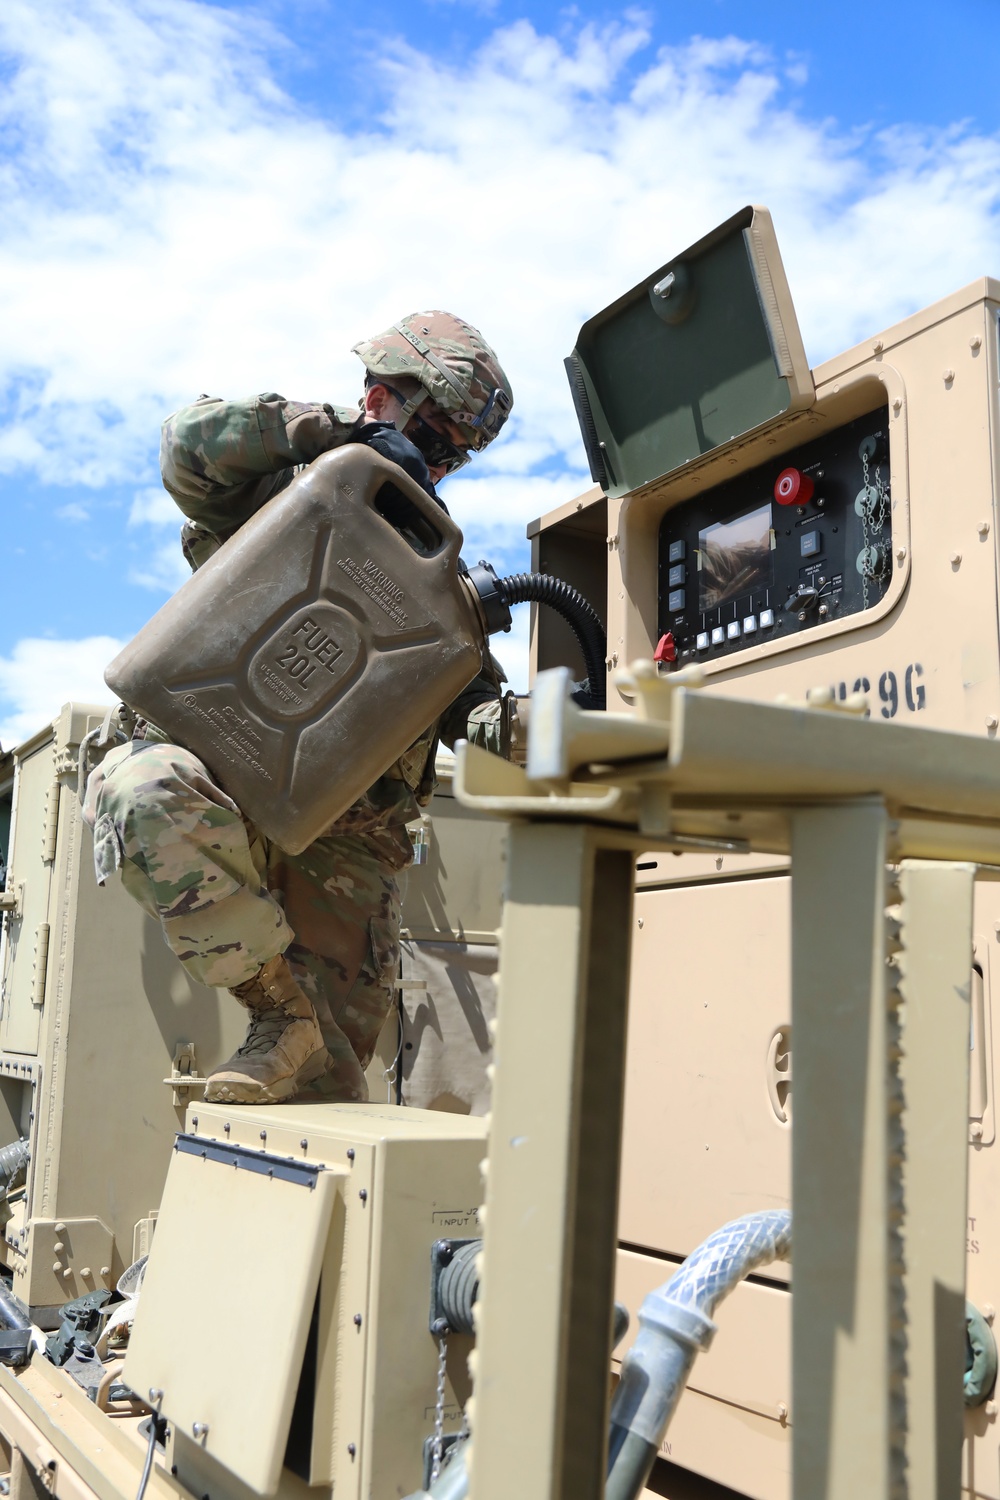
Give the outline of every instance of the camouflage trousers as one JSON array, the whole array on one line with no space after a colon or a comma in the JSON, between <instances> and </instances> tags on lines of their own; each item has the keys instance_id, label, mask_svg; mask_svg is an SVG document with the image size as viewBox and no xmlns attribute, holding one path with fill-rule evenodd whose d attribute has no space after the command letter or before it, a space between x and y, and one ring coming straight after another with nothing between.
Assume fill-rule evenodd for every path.
<instances>
[{"instance_id":1,"label":"camouflage trousers","mask_svg":"<svg viewBox=\"0 0 1000 1500\"><path fill-rule=\"evenodd\" d=\"M192 978L208 986L231 988L252 976L266 961L283 952L298 983L312 1001L334 1066L318 1087L331 1100L367 1099L364 1072L394 997L399 955L399 892L393 865L360 834L322 837L296 856L269 846L191 752L169 743L135 741L111 750L89 778L83 815L94 831L96 875L101 885L117 871L130 895L159 922L166 941ZM402 829L399 846L409 848Z\"/></svg>"}]
</instances>

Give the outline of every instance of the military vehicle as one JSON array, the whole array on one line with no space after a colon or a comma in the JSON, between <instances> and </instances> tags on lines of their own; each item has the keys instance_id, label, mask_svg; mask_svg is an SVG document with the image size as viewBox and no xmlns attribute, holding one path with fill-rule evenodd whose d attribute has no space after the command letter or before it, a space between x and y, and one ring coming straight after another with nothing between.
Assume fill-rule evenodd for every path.
<instances>
[{"instance_id":1,"label":"military vehicle","mask_svg":"<svg viewBox=\"0 0 1000 1500\"><path fill-rule=\"evenodd\" d=\"M636 1494L767 1499L1000 1494L993 1334L998 1214L990 967L1000 931L1000 632L996 525L1000 282L980 281L811 371L766 210L747 208L585 323L567 365L595 487L529 527L535 570L565 579L594 604L607 629L607 713L580 711L568 691L587 666L564 622L539 611L532 632L533 699L525 767L461 747L420 827L405 895L400 1004L369 1067L371 1104L205 1105L199 1084L243 1031L235 1005L186 981L151 924L117 887L96 888L76 794L80 745L101 728L107 705L73 705L0 762L5 875L0 1028L0 1171L4 1177L0 1351L0 1431L15 1496L248 1500L250 1496L598 1497ZM703 1279L697 1247L749 1213L768 1241L749 1254L736 1229ZM641 1320L615 1347L614 1298ZM786 1262L791 1206L795 1296Z\"/></svg>"}]
</instances>

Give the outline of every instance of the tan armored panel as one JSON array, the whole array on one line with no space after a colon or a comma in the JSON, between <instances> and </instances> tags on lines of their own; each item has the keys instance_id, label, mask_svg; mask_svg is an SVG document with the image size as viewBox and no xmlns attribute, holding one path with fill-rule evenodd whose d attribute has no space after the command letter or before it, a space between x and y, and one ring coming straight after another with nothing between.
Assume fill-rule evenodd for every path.
<instances>
[{"instance_id":1,"label":"tan armored panel","mask_svg":"<svg viewBox=\"0 0 1000 1500\"><path fill-rule=\"evenodd\" d=\"M713 692L771 700L828 688L837 700L864 691L875 717L995 736L1000 718L996 480L999 283L983 279L814 369L815 401L649 478L630 492L593 490L532 526L534 565L563 571L565 558L606 599L609 670L660 649L662 673L697 664ZM620 1229L624 1245L619 1288L630 1305L710 1231L736 1214L788 1202L794 1089L788 957L788 888L783 859L761 855L653 855L638 860ZM784 1500L790 1485L789 1326L782 1268L765 1285L748 1284L723 1312L716 1346L699 1367L670 1434L671 1457L685 1467L765 1500ZM977 885L972 1000L968 1294L982 1309L1000 1305L1000 1170L996 1166L991 970L996 969L1000 890L984 880ZM967 1416L966 1481L977 1495L1000 1496L1000 1446L992 1407ZM564 647L543 615L534 624L534 661L548 666ZM612 690L608 708L628 707Z\"/></svg>"},{"instance_id":2,"label":"tan armored panel","mask_svg":"<svg viewBox=\"0 0 1000 1500\"><path fill-rule=\"evenodd\" d=\"M15 749L10 786L13 810L2 955L4 1002L0 1031L1 1144L26 1135L32 1149L27 1186L9 1201L0 1256L13 1275L13 1292L44 1321L52 1321L49 1309L115 1279L147 1245L164 1182L174 1135L196 1090L168 1082L173 1071L204 1075L233 1051L244 1031L244 1014L226 995L190 983L163 942L158 928L113 881L101 889L94 878L91 834L83 822L76 793L77 751L82 735L100 726L105 709L71 704L50 727Z\"/></svg>"},{"instance_id":3,"label":"tan armored panel","mask_svg":"<svg viewBox=\"0 0 1000 1500\"><path fill-rule=\"evenodd\" d=\"M424 1441L435 1433L439 1343L430 1331L431 1246L438 1238L477 1238L485 1125L478 1119L375 1105L192 1108L175 1150L124 1375L134 1390L155 1391L174 1432L172 1457L182 1481L193 1493L291 1495L301 1479L347 1497L405 1495L421 1487ZM449 1337L440 1411L444 1431L457 1431L468 1390L469 1337Z\"/></svg>"}]
</instances>

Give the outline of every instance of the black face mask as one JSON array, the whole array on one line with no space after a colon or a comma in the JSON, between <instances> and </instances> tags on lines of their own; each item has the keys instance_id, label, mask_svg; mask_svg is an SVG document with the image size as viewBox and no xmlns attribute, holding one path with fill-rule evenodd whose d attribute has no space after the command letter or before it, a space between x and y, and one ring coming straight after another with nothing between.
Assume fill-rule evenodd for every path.
<instances>
[{"instance_id":1,"label":"black face mask","mask_svg":"<svg viewBox=\"0 0 1000 1500\"><path fill-rule=\"evenodd\" d=\"M418 412L414 412L411 421L406 424L410 429L405 435L420 452L429 467L442 467L447 475L454 472L469 462L471 455L458 447L423 419ZM405 406L407 397L387 383L384 387Z\"/></svg>"},{"instance_id":2,"label":"black face mask","mask_svg":"<svg viewBox=\"0 0 1000 1500\"><path fill-rule=\"evenodd\" d=\"M456 446L447 438L423 420L418 413L414 413L410 430L406 435L422 455L429 467L443 467L446 473L453 473L469 462L470 455Z\"/></svg>"}]
</instances>

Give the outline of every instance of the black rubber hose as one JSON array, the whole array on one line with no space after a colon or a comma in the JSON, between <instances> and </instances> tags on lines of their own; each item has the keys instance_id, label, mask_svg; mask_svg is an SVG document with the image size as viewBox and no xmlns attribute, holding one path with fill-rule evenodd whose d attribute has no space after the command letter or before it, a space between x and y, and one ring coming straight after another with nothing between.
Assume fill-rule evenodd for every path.
<instances>
[{"instance_id":1,"label":"black rubber hose","mask_svg":"<svg viewBox=\"0 0 1000 1500\"><path fill-rule=\"evenodd\" d=\"M582 651L588 678L588 692L598 708L604 709L606 705L606 634L597 613L584 596L565 582L547 574L531 573L510 575L498 580L497 589L508 606L529 601L545 604L562 615L573 631Z\"/></svg>"}]
</instances>

